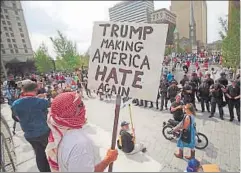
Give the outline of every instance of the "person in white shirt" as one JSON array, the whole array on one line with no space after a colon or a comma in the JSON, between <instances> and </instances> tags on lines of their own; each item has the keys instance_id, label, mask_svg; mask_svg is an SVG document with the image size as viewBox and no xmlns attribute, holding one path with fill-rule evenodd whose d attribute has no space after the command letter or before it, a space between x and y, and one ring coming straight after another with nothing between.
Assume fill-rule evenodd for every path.
<instances>
[{"instance_id":1,"label":"person in white shirt","mask_svg":"<svg viewBox=\"0 0 241 173\"><path fill-rule=\"evenodd\" d=\"M95 155L92 141L88 138L82 128L85 124L86 120L85 115L85 107L81 99L80 95L74 92L66 92L58 95L52 102L50 111L47 122L51 130L49 137L49 142L46 151L47 158L52 172L102 172L108 167L110 163L114 162L117 158L118 153L117 150L108 150L106 157L102 160L99 164L95 165Z\"/></svg>"}]
</instances>

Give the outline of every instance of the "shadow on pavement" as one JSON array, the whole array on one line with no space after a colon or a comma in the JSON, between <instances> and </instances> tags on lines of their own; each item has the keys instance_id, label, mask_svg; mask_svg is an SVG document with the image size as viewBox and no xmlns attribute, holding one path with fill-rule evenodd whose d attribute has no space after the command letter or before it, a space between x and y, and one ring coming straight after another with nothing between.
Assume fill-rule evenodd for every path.
<instances>
[{"instance_id":1,"label":"shadow on pavement","mask_svg":"<svg viewBox=\"0 0 241 173\"><path fill-rule=\"evenodd\" d=\"M137 153L132 155L125 155L127 158L137 162L143 163L144 162L148 162L149 160L146 156L146 155L140 152Z\"/></svg>"},{"instance_id":2,"label":"shadow on pavement","mask_svg":"<svg viewBox=\"0 0 241 173\"><path fill-rule=\"evenodd\" d=\"M218 148L213 145L214 144L209 141L208 147L205 149L204 150L207 156L213 159L216 159L218 155L218 151L217 153Z\"/></svg>"}]
</instances>

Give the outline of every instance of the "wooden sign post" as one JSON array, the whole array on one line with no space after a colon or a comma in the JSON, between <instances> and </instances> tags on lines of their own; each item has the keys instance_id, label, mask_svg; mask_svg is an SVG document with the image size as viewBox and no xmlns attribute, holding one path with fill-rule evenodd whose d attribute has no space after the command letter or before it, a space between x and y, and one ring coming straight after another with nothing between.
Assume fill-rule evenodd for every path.
<instances>
[{"instance_id":1,"label":"wooden sign post","mask_svg":"<svg viewBox=\"0 0 241 173\"><path fill-rule=\"evenodd\" d=\"M115 114L113 129L112 136L111 149L114 150L116 145L117 135L118 126L119 116L120 110L121 100L121 96L119 95L117 95L116 98ZM112 172L113 168L113 162L109 165L108 172Z\"/></svg>"}]
</instances>

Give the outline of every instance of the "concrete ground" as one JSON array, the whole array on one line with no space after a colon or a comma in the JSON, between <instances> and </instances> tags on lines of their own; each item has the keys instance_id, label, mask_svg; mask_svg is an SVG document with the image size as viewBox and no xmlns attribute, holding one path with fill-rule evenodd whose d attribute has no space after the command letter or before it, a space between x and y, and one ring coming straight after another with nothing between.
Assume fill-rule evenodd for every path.
<instances>
[{"instance_id":1,"label":"concrete ground","mask_svg":"<svg viewBox=\"0 0 241 173\"><path fill-rule=\"evenodd\" d=\"M125 156L121 151L118 159L114 165L114 171L131 171L135 172L142 171L151 171L172 172L183 171L187 164L185 160L175 158L173 154L176 150L176 145L175 141L167 141L162 134L162 123L172 117L167 110L162 112L158 110L132 106L133 120L136 131L137 141L144 143L147 148L147 153L130 156ZM202 113L198 112L196 119L197 127L198 131L203 133L209 138L209 144L207 148L203 150L196 150L196 157L201 160L202 163L209 163L218 164L222 171L240 172L240 125L236 119L233 123L228 121L229 118L227 110L225 107L225 120L223 121L218 118L217 114L215 118L209 119L207 113ZM115 107L114 100L110 102L100 101L97 99L86 99L85 101L87 112L88 123L85 128L86 132L92 138L96 148L96 162L105 156L105 153L110 146L111 142L111 138L114 116L114 109ZM34 154L31 146L27 143L19 126L17 128L17 133L14 137L17 160L18 172L24 172L37 171ZM121 109L119 122L124 121L122 120L130 121L128 106L122 109ZM2 109L1 114L6 118L10 125L13 123L10 116L10 109L6 104ZM198 105L199 111L200 109L200 105Z\"/></svg>"},{"instance_id":2,"label":"concrete ground","mask_svg":"<svg viewBox=\"0 0 241 173\"><path fill-rule=\"evenodd\" d=\"M114 164L113 172L118 172L148 172L183 172L187 165L186 160L178 159L174 157L173 153L177 150L175 141L167 141L162 134L162 123L172 117L168 111L160 111L153 108L147 108L132 106L132 110L134 126L136 130L137 141L141 141L147 148L147 152L145 154L139 153L137 155L127 156L120 151L118 159ZM225 116L225 120L223 121L219 119L217 113L214 118L208 118L209 114L198 112L196 117L197 129L200 132L205 134L209 140L209 144L207 148L203 150L196 150L196 157L200 160L202 164L206 164L210 163L219 165L222 172L240 172L240 123L236 120L233 122L229 122L229 117L227 108L224 108ZM96 98L91 99L84 99L87 111L88 123L84 129L93 141L95 145L96 157L96 164L104 157L107 150L110 147L114 116L115 103L114 99L111 101L100 101ZM23 137L23 133L18 124L17 129L17 133L14 137L15 146L15 150L17 158L17 162L18 172L29 172L38 171L36 166L34 153L31 147ZM13 122L11 118L11 111L7 105L1 105L1 113L7 120L10 126L12 127ZM130 121L128 106L121 109L119 123L124 120ZM183 73L178 73L176 78L179 80ZM200 110L200 104L197 104L198 109Z\"/></svg>"}]
</instances>

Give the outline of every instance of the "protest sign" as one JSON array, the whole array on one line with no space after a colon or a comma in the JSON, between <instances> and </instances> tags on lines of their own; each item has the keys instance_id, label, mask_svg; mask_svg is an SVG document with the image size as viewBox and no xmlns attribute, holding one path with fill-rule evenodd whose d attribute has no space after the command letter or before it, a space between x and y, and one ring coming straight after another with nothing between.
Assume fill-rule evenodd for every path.
<instances>
[{"instance_id":1,"label":"protest sign","mask_svg":"<svg viewBox=\"0 0 241 173\"><path fill-rule=\"evenodd\" d=\"M127 22L119 23L121 22L95 22L93 30L91 47L90 50L90 57L88 77L88 88L114 95L119 95L123 97L129 97L142 99L152 101L156 100L160 79L162 64L164 57L164 52L168 26L169 25L163 24L132 23Z\"/></svg>"}]
</instances>

